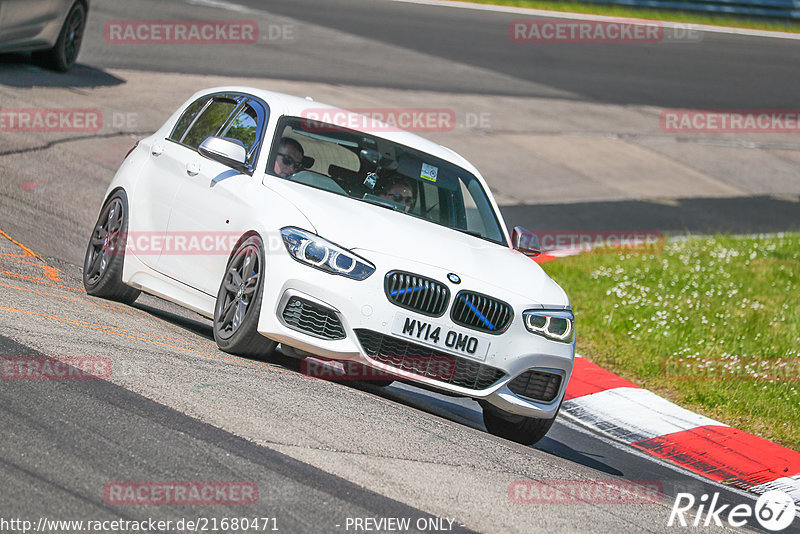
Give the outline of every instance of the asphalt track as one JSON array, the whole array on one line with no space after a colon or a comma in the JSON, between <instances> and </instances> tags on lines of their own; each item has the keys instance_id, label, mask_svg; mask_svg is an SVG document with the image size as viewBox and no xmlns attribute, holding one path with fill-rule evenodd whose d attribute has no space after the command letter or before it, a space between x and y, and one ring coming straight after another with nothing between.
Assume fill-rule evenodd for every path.
<instances>
[{"instance_id":1,"label":"asphalt track","mask_svg":"<svg viewBox=\"0 0 800 534\"><path fill-rule=\"evenodd\" d=\"M519 44L509 40L509 24L521 15L414 5L384 0L237 0L229 2L272 14L276 24L288 19L301 22L295 42L284 45L266 61L229 61L222 57L205 56L202 61L187 61L177 55L121 52L92 60L92 65L178 72L229 74L399 88L525 96L571 95L575 99L626 105L637 104L679 108L746 109L794 108L798 105L797 88L800 84L800 42L706 33L695 42L624 44ZM320 43L310 37L317 27L413 52L452 64L466 65L483 71L439 72L419 63L409 63L382 55L378 47L351 48L346 40L332 39ZM144 2L134 2L125 10L134 14ZM514 84L506 83L507 78L518 81Z\"/></svg>"},{"instance_id":2,"label":"asphalt track","mask_svg":"<svg viewBox=\"0 0 800 534\"><path fill-rule=\"evenodd\" d=\"M228 357L214 348L206 320L146 295L133 307L110 305L81 293L79 277L83 243L114 164L82 174L90 159L65 141L5 138L0 146L0 229L10 234L0 237L0 352L4 355L108 356L119 371L107 381L3 382L0 394L2 437L0 508L4 516L61 519L231 517L241 514L242 507L113 507L103 500L102 487L111 480L250 480L258 483L261 499L245 516L276 517L282 532L345 532L346 517L449 517L467 529L490 532L665 532L672 498L680 491L721 494L721 503L753 503L753 498L660 464L566 422L559 422L536 448L522 447L485 434L477 405L399 385L385 389L308 380L299 376L296 362L278 355L266 362ZM192 51L120 47L107 52L86 48L81 58L84 85L112 91L124 82L106 70L110 69L248 76L483 94L488 98L517 94L609 103L691 107L792 107L800 77L798 43L708 34L699 48L687 43L666 47L556 47L528 50L508 46L507 25L513 16L384 2L241 1L276 15L275 22L295 22L307 38L263 49L268 60L232 61L226 50L194 56ZM702 205L687 208L691 217L645 202L631 202L627 209L640 217L624 227L654 228L654 216L669 228L781 231L797 225L796 202L753 197L719 201L728 213L751 209L752 216L713 221ZM642 505L596 504L514 505L507 496L510 481L551 481L659 481L666 493L661 503ZM564 217L564 205L504 207L511 223L550 217L563 229L570 220L599 229L620 227L620 204L585 203ZM0 69L0 82L18 92L59 102L81 93L81 83L33 69L24 71L44 83L28 84L11 57L11 73ZM37 176L72 172L77 180L43 201L21 194L19 184ZM185 3L135 0L121 8L128 18L177 18L188 9ZM437 59L428 65L352 44L350 35ZM131 143L122 137L111 158ZM26 255L31 248L42 257Z\"/></svg>"},{"instance_id":3,"label":"asphalt track","mask_svg":"<svg viewBox=\"0 0 800 534\"><path fill-rule=\"evenodd\" d=\"M404 517L412 519L412 524L432 518L429 514L364 489L356 485L175 411L106 381L65 380L56 384L23 380L4 384L1 393L0 423L4 429L4 454L1 462L4 484L0 499L4 517L41 517L57 520L113 517L141 521L153 516L152 510L142 507L119 510L95 490L108 484L107 475L113 473L114 481L143 480L239 480L256 481L259 488L257 504L247 508L246 518L259 517L263 523L288 532L336 532L348 517ZM47 355L0 336L0 352L6 356L43 357ZM185 506L167 513L156 513L159 521L209 516L202 506ZM242 517L242 507L231 504L214 507L215 517ZM453 524L453 532L465 532L462 526ZM40 460L31 466L31 459Z\"/></svg>"},{"instance_id":4,"label":"asphalt track","mask_svg":"<svg viewBox=\"0 0 800 534\"><path fill-rule=\"evenodd\" d=\"M301 377L297 361L277 354L264 361L232 357L214 349L209 325L189 312L145 295L131 308L81 295L77 267L48 258L59 279L35 256L12 257L20 250L5 237L1 245L3 263L0 350L4 356L109 358L112 372L108 380L3 380L0 390L0 421L4 430L0 470L4 484L0 497L4 518L67 520L178 520L185 518L271 517L284 532L355 532L345 527L348 518L453 518L447 529L420 529L427 532L459 532L462 528L484 532L608 532L674 532L665 527L673 497L679 492L720 494L720 504L753 503L752 496L696 478L564 421L557 423L545 439L531 449L485 434L476 403L434 394L398 383L386 389L365 384L336 384ZM105 485L133 481L243 481L257 484L260 497L255 505L123 506L105 499ZM657 484L662 494L654 503L578 502L516 505L508 496L513 481L531 481L546 485L567 481L590 485L632 482Z\"/></svg>"},{"instance_id":5,"label":"asphalt track","mask_svg":"<svg viewBox=\"0 0 800 534\"><path fill-rule=\"evenodd\" d=\"M98 5L95 21L141 18L141 13L156 12L166 19L195 18L237 19L257 15L261 21L262 41L255 45L256 55L250 56L251 47L176 46L160 48L156 45L107 46L84 50L81 60L89 67L65 83L112 86L120 82L104 71L115 68L194 74L213 74L434 92L446 94L486 95L486 102L477 101L479 108L492 110L491 99L514 96L632 107L741 110L797 109L800 80L800 41L696 31L693 40L670 40L654 43L535 43L514 43L509 38L509 24L522 15L412 4L387 0L247 0L237 1L199 0L159 2L140 0L108 9ZM519 224L534 229L568 229L577 228L653 230L676 232L770 232L800 228L800 204L796 188L777 185L786 171L763 161L749 166L731 156L725 169L716 175L724 181L739 174L747 198L718 198L688 189L679 202L660 206L647 200L537 201L540 205L534 213L524 204L503 208L510 227ZM797 150L796 134L787 134L772 144ZM20 76L20 85L59 82ZM678 147L697 141L678 135L674 140ZM502 117L492 126L500 131L510 127ZM691 163L695 168L708 164L703 159ZM711 138L710 143L732 142L728 139ZM680 150L666 149L680 161Z\"/></svg>"}]
</instances>

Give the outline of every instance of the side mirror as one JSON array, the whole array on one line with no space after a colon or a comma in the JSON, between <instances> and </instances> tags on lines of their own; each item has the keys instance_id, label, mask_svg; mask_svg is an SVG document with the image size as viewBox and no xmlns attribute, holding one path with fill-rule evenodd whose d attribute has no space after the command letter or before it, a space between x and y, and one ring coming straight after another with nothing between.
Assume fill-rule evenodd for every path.
<instances>
[{"instance_id":1,"label":"side mirror","mask_svg":"<svg viewBox=\"0 0 800 534\"><path fill-rule=\"evenodd\" d=\"M520 226L515 226L511 235L512 245L514 249L519 251L528 256L538 256L541 252L540 244L537 235Z\"/></svg>"},{"instance_id":2,"label":"side mirror","mask_svg":"<svg viewBox=\"0 0 800 534\"><path fill-rule=\"evenodd\" d=\"M244 173L252 174L246 163L247 155L246 149L244 145L241 141L235 139L216 137L208 137L199 146L198 151L201 155L207 158L218 162Z\"/></svg>"}]
</instances>

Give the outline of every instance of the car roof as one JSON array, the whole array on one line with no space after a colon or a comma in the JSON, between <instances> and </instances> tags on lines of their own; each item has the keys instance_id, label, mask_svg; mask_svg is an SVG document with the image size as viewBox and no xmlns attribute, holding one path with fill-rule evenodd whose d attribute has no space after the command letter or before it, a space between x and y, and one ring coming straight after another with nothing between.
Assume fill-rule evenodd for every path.
<instances>
[{"instance_id":1,"label":"car roof","mask_svg":"<svg viewBox=\"0 0 800 534\"><path fill-rule=\"evenodd\" d=\"M243 93L257 97L265 101L269 105L272 115L306 117L309 112L329 111L331 116L338 120L334 120L334 124L347 128L354 124L364 124L363 115L352 111L319 102L309 98L305 98L246 86L225 86L206 89L194 95L193 100L204 95L225 92ZM368 117L369 124L376 124L375 131L365 131L370 135L398 143L421 151L455 164L474 174L482 183L483 187L488 187L479 172L471 163L451 149L412 133L400 130L394 126L390 126Z\"/></svg>"}]
</instances>

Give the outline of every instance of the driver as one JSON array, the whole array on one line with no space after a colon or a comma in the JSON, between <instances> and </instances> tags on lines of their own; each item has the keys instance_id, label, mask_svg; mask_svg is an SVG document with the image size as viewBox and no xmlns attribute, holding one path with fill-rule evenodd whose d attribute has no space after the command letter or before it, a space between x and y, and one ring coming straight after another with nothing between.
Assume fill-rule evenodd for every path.
<instances>
[{"instance_id":1,"label":"driver","mask_svg":"<svg viewBox=\"0 0 800 534\"><path fill-rule=\"evenodd\" d=\"M405 206L404 212L408 213L415 206L416 198L412 184L406 180L402 179L395 181L376 195L380 197L401 204Z\"/></svg>"},{"instance_id":2,"label":"driver","mask_svg":"<svg viewBox=\"0 0 800 534\"><path fill-rule=\"evenodd\" d=\"M283 137L280 142L277 153L274 169L274 173L279 177L286 178L294 174L302 169L302 163L304 155L304 151L302 145L294 139L287 137Z\"/></svg>"}]
</instances>

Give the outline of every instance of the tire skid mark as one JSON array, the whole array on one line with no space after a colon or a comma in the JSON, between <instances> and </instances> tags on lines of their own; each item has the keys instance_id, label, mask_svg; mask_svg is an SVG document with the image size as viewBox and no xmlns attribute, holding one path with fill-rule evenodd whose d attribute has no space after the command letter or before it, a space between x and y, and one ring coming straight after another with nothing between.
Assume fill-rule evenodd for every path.
<instances>
[{"instance_id":1,"label":"tire skid mark","mask_svg":"<svg viewBox=\"0 0 800 534\"><path fill-rule=\"evenodd\" d=\"M0 274L3 275L21 279L23 280L35 282L45 285L47 285L69 290L83 293L85 290L77 288L60 284L53 283L47 280L40 278L33 277L5 270L0 270Z\"/></svg>"},{"instance_id":2,"label":"tire skid mark","mask_svg":"<svg viewBox=\"0 0 800 534\"><path fill-rule=\"evenodd\" d=\"M296 375L294 371L282 369L277 367L211 353L179 346L116 331L110 329L116 329L116 327L56 316L44 313L0 306L0 311L38 316L69 324L103 332L114 335L166 347L229 361L234 363L256 367L287 374ZM143 335L147 334L136 332Z\"/></svg>"},{"instance_id":3,"label":"tire skid mark","mask_svg":"<svg viewBox=\"0 0 800 534\"><path fill-rule=\"evenodd\" d=\"M151 317L150 315L137 309L130 309L123 307L107 304L103 302L95 302L95 300L87 297L83 299L77 298L73 298L55 293L0 283L0 287L4 287L21 291L29 292L45 296L53 297L81 304L90 304L90 305L137 316L143 318ZM144 335L149 335L163 339L175 341L212 348L214 346L201 342L184 340L156 334L149 334L133 330L118 328L116 330ZM0 274L4 274L1 270Z\"/></svg>"},{"instance_id":4,"label":"tire skid mark","mask_svg":"<svg viewBox=\"0 0 800 534\"><path fill-rule=\"evenodd\" d=\"M145 137L153 132L122 131L103 134L90 135L70 137L62 139L54 140L38 146L29 147L0 152L0 157L18 155L47 150L61 144L94 139L103 139L126 136L129 137Z\"/></svg>"},{"instance_id":5,"label":"tire skid mark","mask_svg":"<svg viewBox=\"0 0 800 534\"><path fill-rule=\"evenodd\" d=\"M1 253L0 254L1 255L10 259L16 262L37 267L42 268L48 280L56 281L60 281L60 277L59 274L61 271L55 268L49 266L22 260L17 255L13 255Z\"/></svg>"},{"instance_id":6,"label":"tire skid mark","mask_svg":"<svg viewBox=\"0 0 800 534\"><path fill-rule=\"evenodd\" d=\"M14 239L1 229L0 230L0 234L23 251L23 254L16 254L0 253L0 255L19 262L42 268L46 277L52 281L61 281L59 273L61 272L60 270L50 266L47 263L44 259L22 243ZM34 263L22 260L21 258L33 258L38 259L41 263Z\"/></svg>"},{"instance_id":7,"label":"tire skid mark","mask_svg":"<svg viewBox=\"0 0 800 534\"><path fill-rule=\"evenodd\" d=\"M6 284L0 283L0 287L4 287L21 291L29 292L44 296L54 297L60 299L83 304L89 304L94 306L139 316L140 317L146 317L147 315L143 313L137 313L133 310L93 301L88 299L73 298L68 296L62 295L55 293L42 291Z\"/></svg>"}]
</instances>

